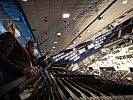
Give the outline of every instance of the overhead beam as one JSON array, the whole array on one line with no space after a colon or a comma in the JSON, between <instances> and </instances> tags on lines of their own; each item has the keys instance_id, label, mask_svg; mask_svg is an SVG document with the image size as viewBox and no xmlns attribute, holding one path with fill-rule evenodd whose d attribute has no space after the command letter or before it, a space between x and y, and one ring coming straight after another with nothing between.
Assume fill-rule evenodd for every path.
<instances>
[{"instance_id":1,"label":"overhead beam","mask_svg":"<svg viewBox=\"0 0 133 100\"><path fill-rule=\"evenodd\" d=\"M75 42L75 39L79 37L83 32L87 30L87 28L91 26L98 18L110 8L117 0L113 0L111 4L100 13L92 22L79 33L75 38L66 45L63 49L64 51L74 40Z\"/></svg>"}]
</instances>

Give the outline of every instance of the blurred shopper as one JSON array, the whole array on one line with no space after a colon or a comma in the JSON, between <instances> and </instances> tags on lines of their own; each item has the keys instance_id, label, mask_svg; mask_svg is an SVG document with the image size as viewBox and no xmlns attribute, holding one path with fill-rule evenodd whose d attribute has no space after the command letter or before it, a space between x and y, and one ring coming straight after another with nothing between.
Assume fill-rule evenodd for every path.
<instances>
[{"instance_id":1,"label":"blurred shopper","mask_svg":"<svg viewBox=\"0 0 133 100\"><path fill-rule=\"evenodd\" d=\"M30 42L29 40L26 44L26 49L28 52L30 56L31 61L33 66L37 66L38 65L37 62L38 64L37 60L37 56L36 58L37 52L37 48L36 50L37 46L37 45L35 41L30 40Z\"/></svg>"},{"instance_id":2,"label":"blurred shopper","mask_svg":"<svg viewBox=\"0 0 133 100\"><path fill-rule=\"evenodd\" d=\"M47 52L46 55L46 63L47 65L53 62L53 58L50 56L50 52Z\"/></svg>"},{"instance_id":3,"label":"blurred shopper","mask_svg":"<svg viewBox=\"0 0 133 100\"><path fill-rule=\"evenodd\" d=\"M35 41L29 40L26 44L26 48L30 56L31 61L34 67L35 66L41 66L42 68L46 67L46 64L44 60L44 59L47 57L43 56L39 58L37 58L37 52L38 54L37 47L37 43Z\"/></svg>"}]
</instances>

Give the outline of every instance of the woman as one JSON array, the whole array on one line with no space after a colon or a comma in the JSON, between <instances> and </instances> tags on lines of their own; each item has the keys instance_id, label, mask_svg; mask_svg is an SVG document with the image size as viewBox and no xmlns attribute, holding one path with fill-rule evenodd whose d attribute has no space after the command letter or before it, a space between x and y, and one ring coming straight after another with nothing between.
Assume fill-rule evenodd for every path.
<instances>
[{"instance_id":1,"label":"woman","mask_svg":"<svg viewBox=\"0 0 133 100\"><path fill-rule=\"evenodd\" d=\"M4 77L3 80L4 78L4 83L6 83L8 82L16 79L23 75L28 74L34 75L38 74L41 70L37 67L32 66L30 59L30 58L27 52L19 43L15 37L20 36L20 34L17 30L14 23L10 20L3 20L3 23L4 27L7 32L2 33L0 36L0 72L2 72ZM14 88L10 95L9 96L10 100L16 100L20 99L16 91L19 89L14 90ZM2 92L1 90L0 92Z\"/></svg>"},{"instance_id":2,"label":"woman","mask_svg":"<svg viewBox=\"0 0 133 100\"><path fill-rule=\"evenodd\" d=\"M14 30L17 30L14 23L10 20L4 20L3 22L4 26L7 31L7 32L4 33L0 35L0 56L1 54L0 59L0 71L7 74L8 75L14 78L17 78L23 75L28 73L33 75L38 73L41 71L36 67L31 66L30 59L29 55L28 54L25 49L21 46L15 37L17 36L21 36Z\"/></svg>"}]
</instances>

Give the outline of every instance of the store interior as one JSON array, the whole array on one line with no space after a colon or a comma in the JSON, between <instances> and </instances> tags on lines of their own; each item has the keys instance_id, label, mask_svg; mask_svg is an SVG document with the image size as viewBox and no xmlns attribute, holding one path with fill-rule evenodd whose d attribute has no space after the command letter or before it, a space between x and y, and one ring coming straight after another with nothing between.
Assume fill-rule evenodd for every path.
<instances>
[{"instance_id":1,"label":"store interior","mask_svg":"<svg viewBox=\"0 0 133 100\"><path fill-rule=\"evenodd\" d=\"M17 39L22 46L25 47L27 41L31 40L37 42L37 52L36 57L38 58L43 56L49 53L49 57L52 58L51 64L50 62L49 64L47 59L43 59L44 63L48 63L48 65L43 68L43 73L34 77L30 77L24 76L0 87L0 97L6 96L13 88L17 87L21 90L19 95L21 98L21 100L132 100L133 98L133 33L133 0L0 0L0 35L6 31L4 28L2 23L3 19L8 19L12 20L15 24L18 31L20 32L21 36ZM2 79L1 70L0 72L0 81ZM2 85L2 80L0 83ZM9 87L8 89L5 87Z\"/></svg>"}]
</instances>

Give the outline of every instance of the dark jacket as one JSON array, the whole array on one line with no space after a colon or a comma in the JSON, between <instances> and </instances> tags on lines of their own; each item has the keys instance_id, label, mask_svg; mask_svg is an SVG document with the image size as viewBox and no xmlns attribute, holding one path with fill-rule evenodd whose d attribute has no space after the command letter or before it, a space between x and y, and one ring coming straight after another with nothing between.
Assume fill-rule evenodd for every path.
<instances>
[{"instance_id":1,"label":"dark jacket","mask_svg":"<svg viewBox=\"0 0 133 100\"><path fill-rule=\"evenodd\" d=\"M31 61L33 66L38 66L38 60L36 56L35 56L33 51L31 51L29 47L26 47L27 52L28 51L30 58Z\"/></svg>"},{"instance_id":2,"label":"dark jacket","mask_svg":"<svg viewBox=\"0 0 133 100\"><path fill-rule=\"evenodd\" d=\"M33 66L41 66L42 68L46 67L46 62L43 60L47 57L45 56L41 56L43 57L38 58L34 55L33 51L31 51L29 47L26 47L26 49L28 52L30 56L30 60L31 60Z\"/></svg>"},{"instance_id":3,"label":"dark jacket","mask_svg":"<svg viewBox=\"0 0 133 100\"><path fill-rule=\"evenodd\" d=\"M26 50L21 46L12 33L8 32L6 32L0 35L0 71L14 77L21 77L19 76L23 75L24 68L30 67L30 59L28 54Z\"/></svg>"}]
</instances>

